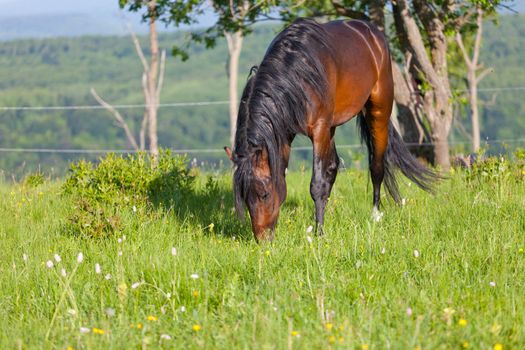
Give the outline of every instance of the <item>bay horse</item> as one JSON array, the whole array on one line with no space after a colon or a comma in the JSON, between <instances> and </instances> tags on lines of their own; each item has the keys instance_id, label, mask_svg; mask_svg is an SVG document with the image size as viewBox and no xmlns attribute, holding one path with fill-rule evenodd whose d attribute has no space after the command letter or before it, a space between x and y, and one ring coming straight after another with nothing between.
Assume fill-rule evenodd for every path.
<instances>
[{"instance_id":1,"label":"bay horse","mask_svg":"<svg viewBox=\"0 0 525 350\"><path fill-rule=\"evenodd\" d=\"M400 170L406 177L428 192L436 176L434 172L421 165L409 152L390 121L393 102L393 83L390 53L385 37L377 28L366 22L357 20L341 20L320 24L310 19L298 19L276 36L270 45L259 67L252 68L240 102L234 146L225 150L235 167L233 184L237 213L242 216L246 205L250 214L253 232L257 240L272 240L281 205L286 197L285 173L288 165L291 143L297 134L307 135L313 143L313 169L310 190L315 206L316 232L322 235L325 207L337 174L339 162L334 139L335 129L357 115L362 142L366 144L369 155L369 165L373 187L373 213L379 213L380 189L383 179L389 193L397 203L400 199L395 170Z\"/></svg>"}]
</instances>

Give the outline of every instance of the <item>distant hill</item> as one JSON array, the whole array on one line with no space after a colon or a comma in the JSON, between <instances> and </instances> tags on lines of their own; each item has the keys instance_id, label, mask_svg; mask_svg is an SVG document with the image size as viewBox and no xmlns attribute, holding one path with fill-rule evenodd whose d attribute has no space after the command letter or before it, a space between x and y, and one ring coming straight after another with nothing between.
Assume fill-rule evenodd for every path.
<instances>
[{"instance_id":1,"label":"distant hill","mask_svg":"<svg viewBox=\"0 0 525 350\"><path fill-rule=\"evenodd\" d=\"M0 106L63 106L96 104L89 92L91 87L96 88L100 95L113 104L141 104L143 100L140 84L141 66L129 36L86 36L49 39L31 39L0 42ZM0 148L122 149L129 149L122 130L116 126L111 115L103 110L4 111L0 111ZM161 98L162 103L197 101L222 101L228 98L226 72L227 50L223 41L214 50L206 50L200 46L192 47L190 61L182 62L170 57L167 62L165 84ZM161 145L178 149L199 148L219 148L228 143L228 105L169 108L161 108L159 116L159 140ZM499 26L487 23L481 60L488 66L494 67L495 72L482 81L481 88L508 87L525 87L525 56L522 51L525 46L525 15L507 15L501 17ZM495 98L495 103L482 106L482 135L491 139L517 139L525 136L525 103L522 90L483 91L480 97L485 103ZM0 153L0 169L16 170L35 168L40 164L46 168L65 169L67 161L79 156L72 154L25 153ZM280 26L262 26L246 39L241 58L239 91L243 86L250 67L258 63ZM357 144L354 123L349 123L337 131L338 144ZM183 39L184 33L165 33L160 36L162 47L168 49ZM144 112L140 109L122 109L123 113L135 127ZM363 157L354 150L341 148L339 152L348 162L355 157ZM199 159L222 158L222 153L217 154L191 154ZM469 123L464 110L457 120L468 129ZM457 141L466 140L460 132L454 131L451 139ZM57 17L56 31L68 21L61 23ZM293 157L305 157L305 152L298 152ZM147 53L146 39L142 43ZM304 138L298 142L308 143ZM82 26L80 17L77 23Z\"/></svg>"}]
</instances>

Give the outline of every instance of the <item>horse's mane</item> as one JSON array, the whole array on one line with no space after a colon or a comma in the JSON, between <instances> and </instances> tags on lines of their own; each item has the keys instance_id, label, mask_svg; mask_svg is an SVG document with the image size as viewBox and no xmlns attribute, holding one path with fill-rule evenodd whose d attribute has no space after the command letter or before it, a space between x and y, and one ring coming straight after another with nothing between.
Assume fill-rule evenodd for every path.
<instances>
[{"instance_id":1,"label":"horse's mane","mask_svg":"<svg viewBox=\"0 0 525 350\"><path fill-rule=\"evenodd\" d=\"M318 23L309 19L298 19L280 33L270 45L259 67L253 67L242 96L238 116L234 150L234 162L236 166L234 178L234 188L237 211L242 214L242 203L247 200L248 189L253 178L251 159L255 151L266 149L268 153L268 160L274 186L279 186L277 173L284 170L280 153L281 147L289 142L291 136L300 133L305 133L306 125L305 119L310 101L309 92L314 93L320 101L326 100L328 85L325 68L321 60L321 55L332 55L327 31Z\"/></svg>"}]
</instances>

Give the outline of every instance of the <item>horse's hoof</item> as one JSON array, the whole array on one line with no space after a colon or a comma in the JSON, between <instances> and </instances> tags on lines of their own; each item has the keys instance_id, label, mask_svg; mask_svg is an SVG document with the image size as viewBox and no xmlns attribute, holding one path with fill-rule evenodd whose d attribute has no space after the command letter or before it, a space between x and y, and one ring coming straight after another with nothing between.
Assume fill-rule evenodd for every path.
<instances>
[{"instance_id":1,"label":"horse's hoof","mask_svg":"<svg viewBox=\"0 0 525 350\"><path fill-rule=\"evenodd\" d=\"M384 214L383 212L379 211L379 210L375 205L372 211L372 220L376 222L379 222L383 216Z\"/></svg>"},{"instance_id":2,"label":"horse's hoof","mask_svg":"<svg viewBox=\"0 0 525 350\"><path fill-rule=\"evenodd\" d=\"M321 225L317 225L316 228L316 235L319 236L323 236L324 234L323 226Z\"/></svg>"}]
</instances>

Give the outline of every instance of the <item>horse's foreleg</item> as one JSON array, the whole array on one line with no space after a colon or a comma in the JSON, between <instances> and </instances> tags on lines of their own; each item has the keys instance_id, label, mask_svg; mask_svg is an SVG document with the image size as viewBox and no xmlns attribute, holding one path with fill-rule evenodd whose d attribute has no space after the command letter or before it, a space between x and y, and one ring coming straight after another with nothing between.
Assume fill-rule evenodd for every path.
<instances>
[{"instance_id":1,"label":"horse's foreleg","mask_svg":"<svg viewBox=\"0 0 525 350\"><path fill-rule=\"evenodd\" d=\"M315 204L315 209L316 231L319 236L323 234L324 215L325 209L331 190L336 178L339 162L336 150L333 135L336 129L332 128L331 130L327 128L313 135L312 139L314 148L313 157L313 170L310 188L310 192Z\"/></svg>"}]
</instances>

